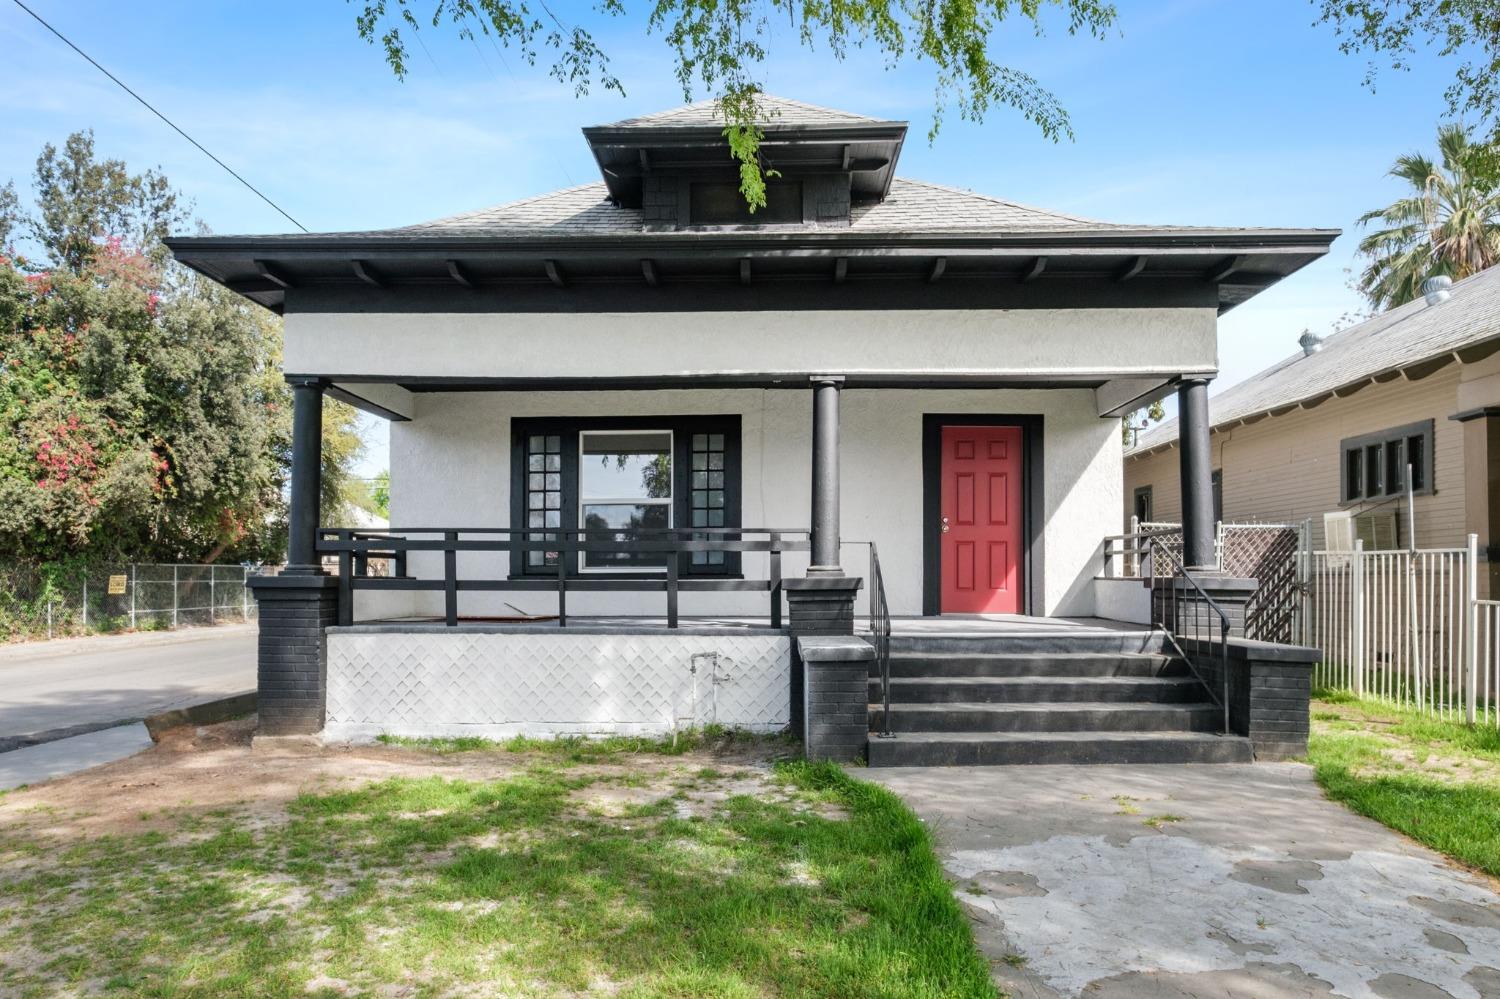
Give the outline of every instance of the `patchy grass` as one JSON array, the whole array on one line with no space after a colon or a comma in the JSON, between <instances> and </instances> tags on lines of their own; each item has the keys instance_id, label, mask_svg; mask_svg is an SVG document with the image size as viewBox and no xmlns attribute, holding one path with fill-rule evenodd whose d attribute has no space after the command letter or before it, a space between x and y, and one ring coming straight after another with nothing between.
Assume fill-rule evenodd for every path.
<instances>
[{"instance_id":1,"label":"patchy grass","mask_svg":"<svg viewBox=\"0 0 1500 999\"><path fill-rule=\"evenodd\" d=\"M24 996L110 992L161 997L329 997L359 994L566 996L597 994L639 999L881 996L890 999L960 999L997 996L963 915L941 871L927 830L893 794L829 766L786 761L773 768L611 760L595 744L534 752L498 781L410 775L298 795L273 819L238 808L159 811L149 832L58 838L55 817L0 826L0 994ZM567 765L581 751L594 766Z\"/></svg>"},{"instance_id":2,"label":"patchy grass","mask_svg":"<svg viewBox=\"0 0 1500 999\"><path fill-rule=\"evenodd\" d=\"M1436 719L1428 715L1346 695L1328 696L1321 691L1313 707L1309 755L1319 782L1330 797L1465 864L1500 877L1500 732L1493 726L1474 726Z\"/></svg>"},{"instance_id":3,"label":"patchy grass","mask_svg":"<svg viewBox=\"0 0 1500 999\"><path fill-rule=\"evenodd\" d=\"M1184 816L1171 813L1162 813L1164 814L1153 815L1143 820L1143 824L1154 829L1159 829L1165 825L1186 821Z\"/></svg>"}]
</instances>

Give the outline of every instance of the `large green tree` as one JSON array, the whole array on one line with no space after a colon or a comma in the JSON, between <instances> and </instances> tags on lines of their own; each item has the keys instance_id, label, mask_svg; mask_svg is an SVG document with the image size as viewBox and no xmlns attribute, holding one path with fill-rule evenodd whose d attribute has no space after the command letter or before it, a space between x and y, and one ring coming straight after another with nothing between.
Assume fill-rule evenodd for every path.
<instances>
[{"instance_id":1,"label":"large green tree","mask_svg":"<svg viewBox=\"0 0 1500 999\"><path fill-rule=\"evenodd\" d=\"M777 37L842 60L851 48L870 47L892 65L916 60L932 67L935 103L931 136L936 134L945 111L955 106L962 118L980 121L996 106L1014 108L1053 140L1073 135L1068 115L1058 99L1031 74L993 60L991 49L1016 32L1040 35L1052 15L1072 34L1103 35L1116 20L1115 6L1107 0L812 0L650 0L636 7L623 0L601 0L589 9L598 19L640 17L646 32L661 36L672 57L675 76L687 100L703 94L718 99L731 154L739 162L741 186L752 210L765 205L765 172L759 148L768 119L761 102L765 64ZM351 0L359 9L355 22L360 38L381 47L392 70L403 79L408 71L410 39L420 43L422 27L452 30L467 40L484 34L517 51L531 65L545 59L551 76L582 94L595 85L623 93L624 87L589 24L566 18L544 0Z\"/></svg>"},{"instance_id":2,"label":"large green tree","mask_svg":"<svg viewBox=\"0 0 1500 999\"><path fill-rule=\"evenodd\" d=\"M61 149L47 144L36 162L31 205L23 205L12 182L0 194L0 517L0 554L43 561L79 554L98 558L200 560L279 557L285 540L284 484L290 433L289 393L278 372L282 332L277 317L170 262L160 239L189 224L189 208L156 170L134 175L120 160L98 158L90 132L71 135ZM351 410L336 404L329 406L327 456L330 515L337 518L338 491L359 448Z\"/></svg>"},{"instance_id":3,"label":"large green tree","mask_svg":"<svg viewBox=\"0 0 1500 999\"><path fill-rule=\"evenodd\" d=\"M1362 239L1358 248L1370 261L1360 277L1359 286L1374 307L1382 310L1417 298L1423 281L1434 274L1461 279L1500 262L1500 186L1487 166L1494 152L1487 144L1474 144L1459 125L1447 125L1438 129L1438 161L1418 152L1399 157L1389 173L1407 187L1402 196L1387 206L1366 213L1359 219L1361 226L1379 225Z\"/></svg>"}]
</instances>

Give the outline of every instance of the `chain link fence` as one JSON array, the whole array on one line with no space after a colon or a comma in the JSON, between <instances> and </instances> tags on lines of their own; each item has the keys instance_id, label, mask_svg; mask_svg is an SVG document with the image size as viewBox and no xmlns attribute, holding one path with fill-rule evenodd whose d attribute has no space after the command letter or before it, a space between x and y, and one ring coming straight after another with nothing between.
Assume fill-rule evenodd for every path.
<instances>
[{"instance_id":1,"label":"chain link fence","mask_svg":"<svg viewBox=\"0 0 1500 999\"><path fill-rule=\"evenodd\" d=\"M123 563L70 567L0 564L0 639L11 641L114 632L249 622L256 619L256 604L245 582L248 575L263 569L238 565Z\"/></svg>"}]
</instances>

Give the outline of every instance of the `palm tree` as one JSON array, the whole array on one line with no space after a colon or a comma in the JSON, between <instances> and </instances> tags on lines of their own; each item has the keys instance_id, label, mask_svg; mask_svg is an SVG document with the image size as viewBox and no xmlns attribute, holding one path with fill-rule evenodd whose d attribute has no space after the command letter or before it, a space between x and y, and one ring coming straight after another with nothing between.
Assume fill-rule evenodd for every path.
<instances>
[{"instance_id":1,"label":"palm tree","mask_svg":"<svg viewBox=\"0 0 1500 999\"><path fill-rule=\"evenodd\" d=\"M1459 280L1500 262L1500 188L1493 169L1496 151L1489 146L1471 143L1465 131L1456 124L1439 128L1438 145L1441 168L1425 155L1414 153L1398 158L1389 174L1410 184L1410 193L1384 208L1368 212L1359 219L1361 227L1377 221L1387 226L1366 236L1359 245L1360 253L1372 259L1360 278L1360 289L1376 309L1386 309L1415 299L1425 278L1441 274Z\"/></svg>"}]
</instances>

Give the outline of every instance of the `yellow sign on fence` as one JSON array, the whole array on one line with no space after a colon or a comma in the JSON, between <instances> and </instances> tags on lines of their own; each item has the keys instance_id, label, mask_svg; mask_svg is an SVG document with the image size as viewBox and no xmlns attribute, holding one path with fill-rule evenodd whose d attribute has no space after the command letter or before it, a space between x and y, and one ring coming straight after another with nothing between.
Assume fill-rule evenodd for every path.
<instances>
[{"instance_id":1,"label":"yellow sign on fence","mask_svg":"<svg viewBox=\"0 0 1500 999\"><path fill-rule=\"evenodd\" d=\"M110 575L108 579L108 595L122 595L126 593L127 589L127 576L122 573L117 575Z\"/></svg>"}]
</instances>

